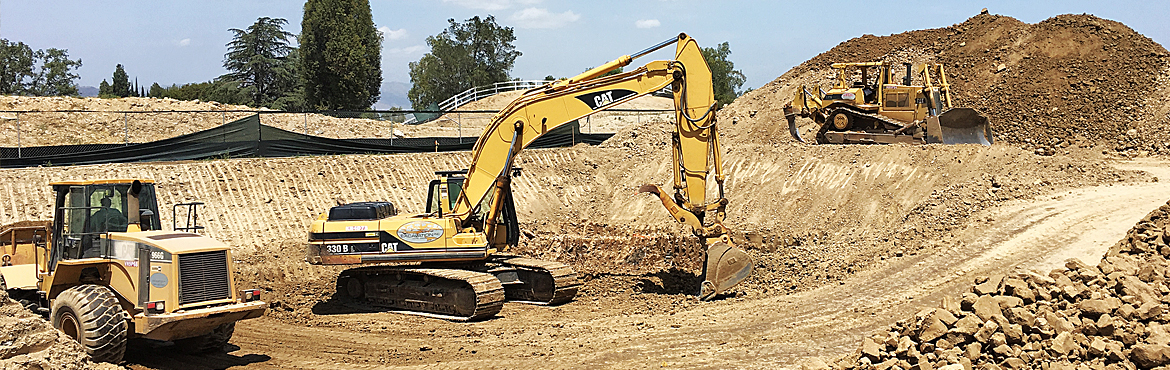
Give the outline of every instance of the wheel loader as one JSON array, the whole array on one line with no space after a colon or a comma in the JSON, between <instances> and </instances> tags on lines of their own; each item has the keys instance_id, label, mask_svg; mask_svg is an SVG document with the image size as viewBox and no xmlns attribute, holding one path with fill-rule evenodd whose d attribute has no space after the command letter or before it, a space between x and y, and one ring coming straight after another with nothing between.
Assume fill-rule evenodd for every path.
<instances>
[{"instance_id":1,"label":"wheel loader","mask_svg":"<svg viewBox=\"0 0 1170 370\"><path fill-rule=\"evenodd\" d=\"M689 225L707 250L698 297L708 301L749 277L753 261L744 251L733 246L723 222L727 201L722 190L724 181L716 123L711 73L696 42L684 33L669 40L632 55L627 55L573 77L530 89L494 116L474 146L469 169L435 171L438 178L430 182L425 213L399 215L390 202L366 202L335 206L312 222L306 260L311 264L360 266L343 271L338 277L335 297L350 305L462 321L482 319L497 314L506 300L547 306L572 301L580 285L575 270L564 264L507 254L518 243L520 235L511 184L520 169L512 166L517 154L536 139L562 125L671 86L676 109L676 125L672 135L673 195L652 184L639 189L657 196L674 219ZM606 75L639 57L676 43L674 59L651 62L632 71ZM718 197L707 199L707 181L713 171Z\"/></svg>"},{"instance_id":2,"label":"wheel loader","mask_svg":"<svg viewBox=\"0 0 1170 370\"><path fill-rule=\"evenodd\" d=\"M181 227L175 221L171 231L162 230L153 181L142 178L51 182L55 197L53 219L49 221L24 221L0 227L0 289L32 311L47 315L53 326L80 343L95 361L116 363L122 360L128 339L139 338L173 342L178 349L194 353L221 350L233 334L235 322L261 316L268 307L256 289L236 290L230 246L197 233L204 228L197 223L198 202L178 204L171 211L186 210L188 223Z\"/></svg>"},{"instance_id":3,"label":"wheel loader","mask_svg":"<svg viewBox=\"0 0 1170 370\"><path fill-rule=\"evenodd\" d=\"M973 108L953 107L949 85L942 64L926 64L915 67L908 63L901 85L892 80L891 64L884 62L862 62L858 63L835 63L830 66L837 74L835 84L826 91L816 86L811 87L803 86L798 89L793 100L784 107L790 133L797 141L804 142L796 123L796 116L811 118L818 126L814 141L819 144L978 144L988 146L993 143L992 129L988 119ZM923 85L911 85L915 71L919 72Z\"/></svg>"}]
</instances>

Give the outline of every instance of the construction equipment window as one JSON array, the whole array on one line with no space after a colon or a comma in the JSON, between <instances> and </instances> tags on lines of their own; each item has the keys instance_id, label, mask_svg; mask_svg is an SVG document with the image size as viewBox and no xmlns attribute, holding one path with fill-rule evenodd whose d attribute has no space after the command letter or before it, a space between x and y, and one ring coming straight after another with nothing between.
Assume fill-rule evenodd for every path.
<instances>
[{"instance_id":1,"label":"construction equipment window","mask_svg":"<svg viewBox=\"0 0 1170 370\"><path fill-rule=\"evenodd\" d=\"M909 107L909 92L892 92L885 95L885 107Z\"/></svg>"},{"instance_id":2,"label":"construction equipment window","mask_svg":"<svg viewBox=\"0 0 1170 370\"><path fill-rule=\"evenodd\" d=\"M93 191L89 194L89 207L91 207L89 225L89 232L125 232L127 227L126 198L126 193L129 189L129 185L100 185L92 187Z\"/></svg>"}]
</instances>

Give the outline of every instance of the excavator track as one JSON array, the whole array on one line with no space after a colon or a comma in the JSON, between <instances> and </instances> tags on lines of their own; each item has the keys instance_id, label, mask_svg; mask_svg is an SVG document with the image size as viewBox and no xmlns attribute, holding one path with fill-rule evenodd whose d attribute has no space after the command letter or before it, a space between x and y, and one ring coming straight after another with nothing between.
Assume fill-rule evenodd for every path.
<instances>
[{"instance_id":1,"label":"excavator track","mask_svg":"<svg viewBox=\"0 0 1170 370\"><path fill-rule=\"evenodd\" d=\"M499 279L489 273L457 269L375 266L345 270L339 277L337 283L337 294L345 305L356 309L377 311L381 310L456 321L474 321L494 316L501 310L505 299L505 290Z\"/></svg>"},{"instance_id":2,"label":"excavator track","mask_svg":"<svg viewBox=\"0 0 1170 370\"><path fill-rule=\"evenodd\" d=\"M491 260L493 266L488 271L498 277L504 286L506 296L508 301L521 303L541 305L557 305L571 301L576 295L581 284L575 271L570 266L557 262L521 257L501 256Z\"/></svg>"}]
</instances>

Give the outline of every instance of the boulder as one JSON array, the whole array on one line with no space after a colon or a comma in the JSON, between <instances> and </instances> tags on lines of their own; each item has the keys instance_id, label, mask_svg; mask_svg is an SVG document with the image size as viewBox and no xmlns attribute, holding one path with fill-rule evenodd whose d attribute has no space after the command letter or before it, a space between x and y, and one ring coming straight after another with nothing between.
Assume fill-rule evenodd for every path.
<instances>
[{"instance_id":1,"label":"boulder","mask_svg":"<svg viewBox=\"0 0 1170 370\"><path fill-rule=\"evenodd\" d=\"M1069 332L1062 332L1052 339L1049 350L1058 355L1067 355L1076 351L1079 351L1080 347L1075 341L1072 334Z\"/></svg>"},{"instance_id":2,"label":"boulder","mask_svg":"<svg viewBox=\"0 0 1170 370\"><path fill-rule=\"evenodd\" d=\"M1103 299L1092 299L1088 300L1082 301L1076 305L1083 313L1091 317L1098 317L1103 314L1111 314L1120 304L1120 302L1113 302Z\"/></svg>"},{"instance_id":3,"label":"boulder","mask_svg":"<svg viewBox=\"0 0 1170 370\"><path fill-rule=\"evenodd\" d=\"M1135 364L1141 368L1147 369L1168 364L1170 361L1170 348L1164 345L1144 344L1138 344L1132 349L1129 355L1129 359Z\"/></svg>"},{"instance_id":4,"label":"boulder","mask_svg":"<svg viewBox=\"0 0 1170 370\"><path fill-rule=\"evenodd\" d=\"M942 336L947 333L948 327L938 318L932 315L923 322L922 327L918 334L918 342L923 343L932 341ZM939 310L939 312L946 312L945 310Z\"/></svg>"},{"instance_id":5,"label":"boulder","mask_svg":"<svg viewBox=\"0 0 1170 370\"><path fill-rule=\"evenodd\" d=\"M990 320L995 316L1003 316L999 301L995 296L985 295L979 297L974 303L973 308L975 313L980 319L985 321Z\"/></svg>"},{"instance_id":6,"label":"boulder","mask_svg":"<svg viewBox=\"0 0 1170 370\"><path fill-rule=\"evenodd\" d=\"M964 334L970 336L974 336L976 332L980 329L982 322L976 315L968 315L956 322L951 330L953 332Z\"/></svg>"}]
</instances>

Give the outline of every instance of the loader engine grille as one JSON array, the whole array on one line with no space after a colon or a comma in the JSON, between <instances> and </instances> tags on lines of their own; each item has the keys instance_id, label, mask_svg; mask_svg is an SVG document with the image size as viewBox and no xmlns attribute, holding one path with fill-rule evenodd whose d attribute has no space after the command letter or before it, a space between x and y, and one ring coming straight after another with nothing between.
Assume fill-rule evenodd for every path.
<instances>
[{"instance_id":1,"label":"loader engine grille","mask_svg":"<svg viewBox=\"0 0 1170 370\"><path fill-rule=\"evenodd\" d=\"M180 291L179 300L180 305L214 300L227 299L231 297L231 288L227 265L227 251L218 251L184 254L178 255L179 269L179 287Z\"/></svg>"}]
</instances>

